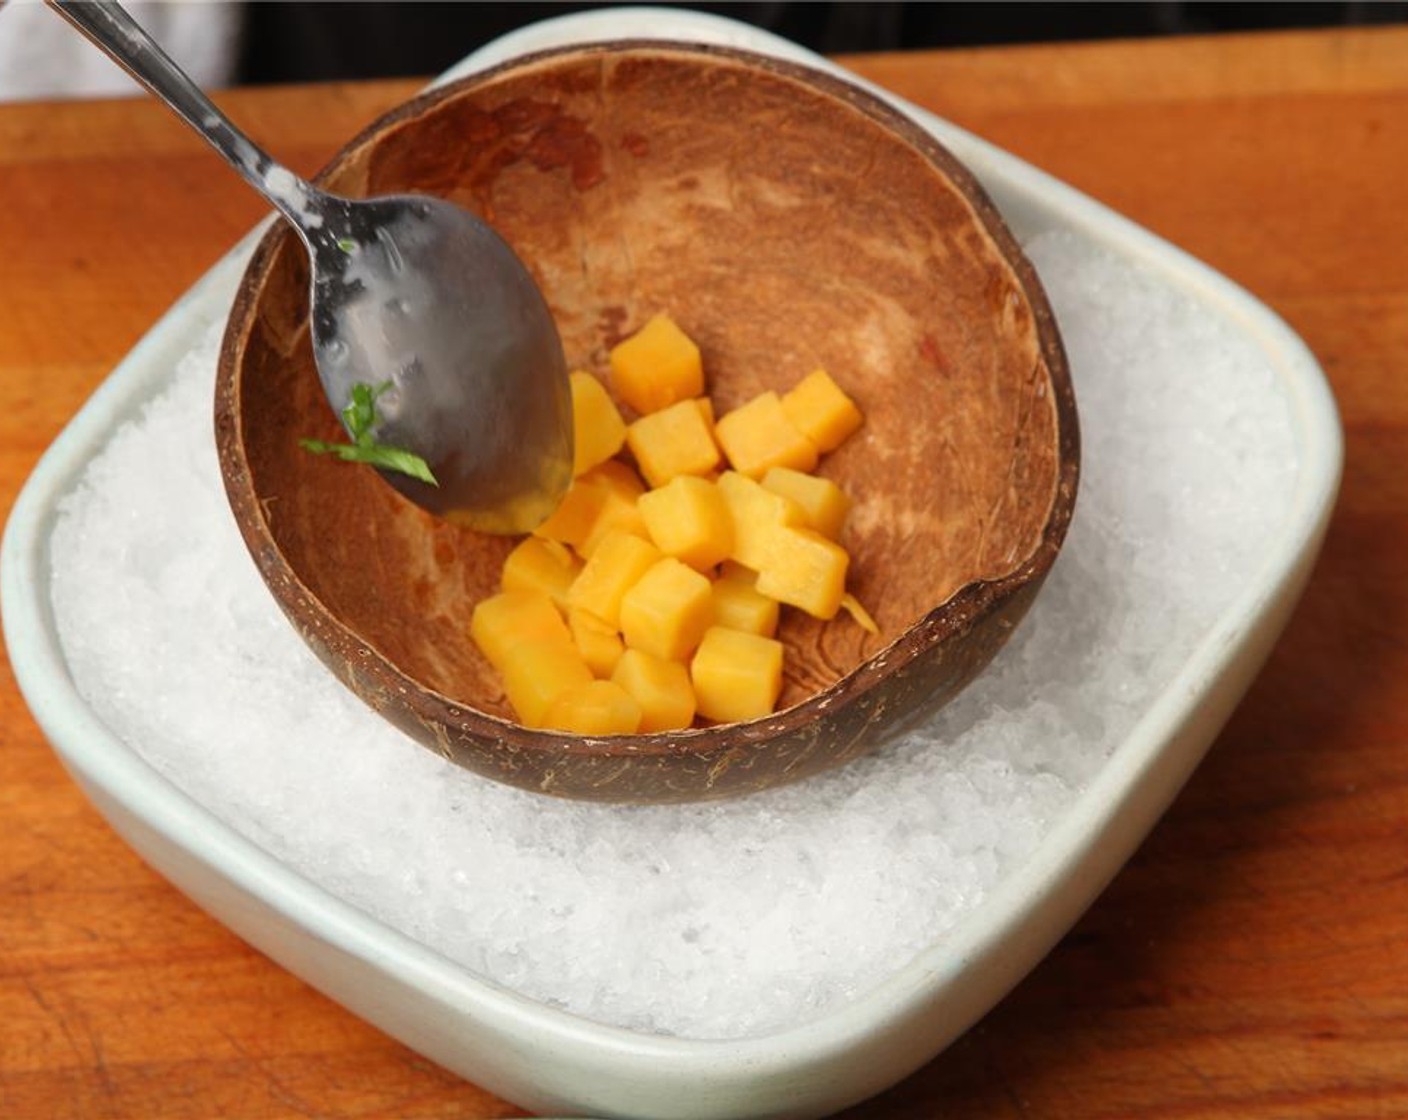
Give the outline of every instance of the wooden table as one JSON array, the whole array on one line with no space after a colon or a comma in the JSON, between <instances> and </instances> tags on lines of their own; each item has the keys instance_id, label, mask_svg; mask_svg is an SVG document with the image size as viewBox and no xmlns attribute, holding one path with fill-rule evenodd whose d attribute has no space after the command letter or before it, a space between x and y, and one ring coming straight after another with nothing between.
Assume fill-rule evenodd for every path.
<instances>
[{"instance_id":1,"label":"wooden table","mask_svg":"<svg viewBox=\"0 0 1408 1120\"><path fill-rule=\"evenodd\" d=\"M1042 966L984 1021L925 1070L853 1115L872 1117L1408 1117L1408 575L1408 27L1377 30L874 56L848 60L858 71L1044 167L1221 269L1283 314L1322 360L1342 406L1348 446L1344 489L1319 569L1280 647L1187 789L1126 870ZM0 1117L496 1117L522 1114L383 1037L236 940L152 873L108 829L62 772L25 709L7 669L0 677ZM261 203L160 108L141 101L0 108L0 517L46 445L136 339L263 211ZM401 82L238 92L222 99L232 116L302 171L316 168L343 138L415 88Z\"/></svg>"}]
</instances>

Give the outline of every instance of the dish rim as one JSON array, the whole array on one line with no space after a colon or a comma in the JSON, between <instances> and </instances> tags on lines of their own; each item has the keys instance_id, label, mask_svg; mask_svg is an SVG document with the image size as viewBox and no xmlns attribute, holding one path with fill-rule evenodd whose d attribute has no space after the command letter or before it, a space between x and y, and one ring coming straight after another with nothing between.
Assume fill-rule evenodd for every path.
<instances>
[{"instance_id":1,"label":"dish rim","mask_svg":"<svg viewBox=\"0 0 1408 1120\"><path fill-rule=\"evenodd\" d=\"M630 37L739 36L755 51L781 53L869 89L915 119L970 167L1005 212L1051 213L1092 241L1112 249L1224 314L1268 353L1288 405L1302 461L1282 525L1268 540L1256 570L1033 854L957 925L879 983L829 1014L764 1034L736 1039L665 1038L592 1021L503 988L343 901L265 852L173 785L110 730L78 694L64 662L48 600L48 537L62 499L73 491L93 453L168 381L170 370L204 324L223 313L261 224L174 304L111 373L42 457L17 498L0 547L0 607L16 680L56 753L93 799L95 790L201 864L302 930L503 1037L532 1040L551 1056L620 1065L623 1078L658 1076L664 1059L673 1079L695 1076L741 1084L797 1076L923 1019L936 1029L921 1045L926 1061L1006 993L1105 886L1179 789L1273 643L1306 576L1329 517L1342 470L1343 441L1333 397L1314 355L1277 315L1227 278L1108 208L1009 154L792 44L720 16L644 8L598 11L549 20L498 39L447 71L441 81L493 63L496 54L524 54L536 35L624 38L623 23L633 24Z\"/></svg>"}]
</instances>

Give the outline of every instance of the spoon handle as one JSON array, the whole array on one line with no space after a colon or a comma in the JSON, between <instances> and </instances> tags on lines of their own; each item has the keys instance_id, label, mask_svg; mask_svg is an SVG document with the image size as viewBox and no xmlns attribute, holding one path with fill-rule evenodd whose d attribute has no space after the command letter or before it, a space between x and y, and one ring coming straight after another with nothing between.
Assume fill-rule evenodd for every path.
<instances>
[{"instance_id":1,"label":"spoon handle","mask_svg":"<svg viewBox=\"0 0 1408 1120\"><path fill-rule=\"evenodd\" d=\"M317 216L322 195L267 154L238 129L116 0L48 0L49 5L201 135L243 178L283 214L307 240L322 223Z\"/></svg>"}]
</instances>

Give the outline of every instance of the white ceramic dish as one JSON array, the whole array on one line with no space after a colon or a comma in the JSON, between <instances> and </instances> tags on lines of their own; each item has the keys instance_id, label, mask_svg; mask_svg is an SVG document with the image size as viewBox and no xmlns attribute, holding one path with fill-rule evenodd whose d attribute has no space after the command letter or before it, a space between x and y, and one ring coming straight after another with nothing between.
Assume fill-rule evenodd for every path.
<instances>
[{"instance_id":1,"label":"white ceramic dish","mask_svg":"<svg viewBox=\"0 0 1408 1120\"><path fill-rule=\"evenodd\" d=\"M705 1042L645 1035L594 1024L495 987L323 891L273 859L169 784L106 727L77 693L64 662L49 605L47 549L59 502L118 424L163 386L177 360L226 309L253 242L248 238L177 303L115 371L50 449L19 498L7 528L0 570L6 636L17 678L42 728L79 784L121 835L179 888L252 944L344 1005L437 1062L526 1107L558 1112L665 1118L818 1116L877 1093L929 1060L1001 998L1049 949L1123 864L1191 772L1264 660L1299 594L1321 540L1338 484L1343 448L1334 404L1316 360L1276 316L1227 280L1087 198L964 131L890 97L969 164L1023 239L1054 229L1070 230L1107 248L1239 325L1277 371L1293 416L1301 473L1279 536L1267 544L1264 565L1031 858L954 930L881 985L821 1019L765 1037ZM538 48L603 38L652 37L723 42L835 71L835 67L790 43L731 21L694 13L634 8L560 18L505 36L454 67L443 81Z\"/></svg>"}]
</instances>

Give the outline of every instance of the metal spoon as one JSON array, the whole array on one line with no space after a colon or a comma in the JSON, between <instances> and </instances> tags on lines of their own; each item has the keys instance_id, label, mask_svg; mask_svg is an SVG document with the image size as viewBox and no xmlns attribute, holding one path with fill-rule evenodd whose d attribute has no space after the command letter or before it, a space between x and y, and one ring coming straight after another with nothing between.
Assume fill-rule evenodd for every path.
<instances>
[{"instance_id":1,"label":"metal spoon","mask_svg":"<svg viewBox=\"0 0 1408 1120\"><path fill-rule=\"evenodd\" d=\"M571 480L573 451L570 394L562 347L546 302L526 268L497 234L473 215L439 199L410 195L354 201L318 190L265 154L237 129L123 9L111 0L48 0L56 10L204 137L298 232L310 255L312 341L319 375L330 404L341 414L357 384L386 389L376 399L375 441L411 451L427 461L438 486L384 469L381 475L405 496L431 512L487 532L526 532L550 514Z\"/></svg>"}]
</instances>

